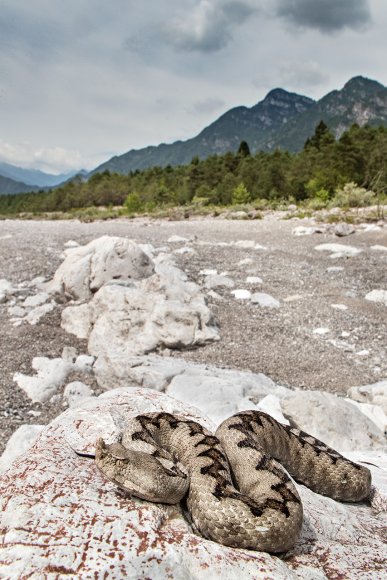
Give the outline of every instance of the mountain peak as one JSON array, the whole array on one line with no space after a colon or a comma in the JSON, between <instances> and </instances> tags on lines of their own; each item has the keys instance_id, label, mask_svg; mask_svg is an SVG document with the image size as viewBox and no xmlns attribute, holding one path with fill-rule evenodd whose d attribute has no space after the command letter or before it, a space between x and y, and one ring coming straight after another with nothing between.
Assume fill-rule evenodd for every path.
<instances>
[{"instance_id":1,"label":"mountain peak","mask_svg":"<svg viewBox=\"0 0 387 580\"><path fill-rule=\"evenodd\" d=\"M343 90L345 91L352 90L350 91L357 90L381 90L385 88L382 84L376 81L360 75L352 78L345 84Z\"/></svg>"}]
</instances>

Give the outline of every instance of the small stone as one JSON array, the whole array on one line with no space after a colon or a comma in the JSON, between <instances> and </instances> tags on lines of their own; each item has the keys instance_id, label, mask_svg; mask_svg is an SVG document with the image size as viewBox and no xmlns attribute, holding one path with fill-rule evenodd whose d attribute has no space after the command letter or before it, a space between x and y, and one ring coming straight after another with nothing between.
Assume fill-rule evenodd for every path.
<instances>
[{"instance_id":1,"label":"small stone","mask_svg":"<svg viewBox=\"0 0 387 580\"><path fill-rule=\"evenodd\" d=\"M260 277L254 276L248 276L246 279L246 283L251 284L262 284L263 282L263 281Z\"/></svg>"},{"instance_id":2,"label":"small stone","mask_svg":"<svg viewBox=\"0 0 387 580\"><path fill-rule=\"evenodd\" d=\"M173 251L174 254L182 255L187 254L189 253L194 254L196 253L194 249L190 247L186 246L182 247Z\"/></svg>"},{"instance_id":3,"label":"small stone","mask_svg":"<svg viewBox=\"0 0 387 580\"><path fill-rule=\"evenodd\" d=\"M320 251L324 251L331 252L331 258L353 257L361 253L363 251L358 248L352 246L341 244L329 243L326 243L315 246L315 250Z\"/></svg>"},{"instance_id":4,"label":"small stone","mask_svg":"<svg viewBox=\"0 0 387 580\"><path fill-rule=\"evenodd\" d=\"M69 248L74 248L79 246L79 243L73 240L68 240L70 241L65 242L64 246L66 249Z\"/></svg>"},{"instance_id":5,"label":"small stone","mask_svg":"<svg viewBox=\"0 0 387 580\"><path fill-rule=\"evenodd\" d=\"M252 240L239 240L235 242L234 245L240 248L244 248L249 249L255 248L255 242Z\"/></svg>"},{"instance_id":6,"label":"small stone","mask_svg":"<svg viewBox=\"0 0 387 580\"><path fill-rule=\"evenodd\" d=\"M381 303L387 306L387 290L374 290L370 292L365 296L366 300L374 302Z\"/></svg>"},{"instance_id":7,"label":"small stone","mask_svg":"<svg viewBox=\"0 0 387 580\"><path fill-rule=\"evenodd\" d=\"M355 227L351 224L349 224L344 222L342 223L337 223L334 229L334 232L336 236L341 237L347 236L352 234L355 233Z\"/></svg>"},{"instance_id":8,"label":"small stone","mask_svg":"<svg viewBox=\"0 0 387 580\"><path fill-rule=\"evenodd\" d=\"M188 239L188 238L183 237L178 235L173 235L168 238L168 243L182 243L190 241Z\"/></svg>"},{"instance_id":9,"label":"small stone","mask_svg":"<svg viewBox=\"0 0 387 580\"><path fill-rule=\"evenodd\" d=\"M259 307L276 309L280 307L280 302L271 296L265 293L263 293L257 292L259 293L254 293L251 297L251 302L260 306Z\"/></svg>"},{"instance_id":10,"label":"small stone","mask_svg":"<svg viewBox=\"0 0 387 580\"><path fill-rule=\"evenodd\" d=\"M235 284L233 280L230 278L226 276L218 275L209 275L211 276L206 276L205 281L205 287L209 289L213 289L215 288L222 287L233 288Z\"/></svg>"},{"instance_id":11,"label":"small stone","mask_svg":"<svg viewBox=\"0 0 387 580\"><path fill-rule=\"evenodd\" d=\"M313 333L319 335L324 335L329 333L330 331L331 330L325 327L320 327L313 330Z\"/></svg>"},{"instance_id":12,"label":"small stone","mask_svg":"<svg viewBox=\"0 0 387 580\"><path fill-rule=\"evenodd\" d=\"M87 385L79 381L75 381L66 385L64 389L63 396L63 401L70 407L75 407L79 405L83 400L90 397L94 394L91 388Z\"/></svg>"},{"instance_id":13,"label":"small stone","mask_svg":"<svg viewBox=\"0 0 387 580\"><path fill-rule=\"evenodd\" d=\"M49 294L45 292L41 292L33 296L31 296L25 299L24 304L25 307L29 307L34 308L43 304L46 303L49 298Z\"/></svg>"},{"instance_id":14,"label":"small stone","mask_svg":"<svg viewBox=\"0 0 387 580\"><path fill-rule=\"evenodd\" d=\"M348 310L348 306L347 306L344 304L331 304L331 307L337 310L345 311Z\"/></svg>"},{"instance_id":15,"label":"small stone","mask_svg":"<svg viewBox=\"0 0 387 580\"><path fill-rule=\"evenodd\" d=\"M247 300L251 298L251 292L247 290L243 289L238 289L230 292L233 294L235 299L242 300Z\"/></svg>"},{"instance_id":16,"label":"small stone","mask_svg":"<svg viewBox=\"0 0 387 580\"><path fill-rule=\"evenodd\" d=\"M19 306L13 306L8 308L8 313L10 316L21 317L25 316L26 312L27 311L23 308Z\"/></svg>"}]
</instances>

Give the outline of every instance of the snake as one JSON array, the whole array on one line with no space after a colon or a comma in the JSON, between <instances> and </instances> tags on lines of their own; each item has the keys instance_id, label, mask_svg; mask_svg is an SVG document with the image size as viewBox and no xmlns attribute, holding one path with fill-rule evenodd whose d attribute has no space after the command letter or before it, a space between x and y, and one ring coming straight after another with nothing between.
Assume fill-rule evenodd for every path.
<instances>
[{"instance_id":1,"label":"snake","mask_svg":"<svg viewBox=\"0 0 387 580\"><path fill-rule=\"evenodd\" d=\"M214 434L195 421L165 412L145 413L134 417L128 421L119 441L109 445L101 438L96 441L95 462L98 469L109 479L132 496L152 502L175 504L183 500L195 530L205 538L227 546L276 553L284 553L293 548L300 534L303 522L303 506L294 480L305 485L315 492L343 502L361 502L370 495L371 477L369 469L351 461L321 441L299 429L281 423L262 411L250 410L235 414L221 423Z\"/></svg>"}]
</instances>

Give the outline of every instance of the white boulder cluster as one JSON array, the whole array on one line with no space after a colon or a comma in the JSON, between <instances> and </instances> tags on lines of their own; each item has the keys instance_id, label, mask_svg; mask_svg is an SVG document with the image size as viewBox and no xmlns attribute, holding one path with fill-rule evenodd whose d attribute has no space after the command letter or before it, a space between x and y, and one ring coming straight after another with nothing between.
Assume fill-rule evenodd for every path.
<instances>
[{"instance_id":1,"label":"white boulder cluster","mask_svg":"<svg viewBox=\"0 0 387 580\"><path fill-rule=\"evenodd\" d=\"M62 313L62 325L65 330L87 340L89 353L97 357L103 356L124 358L148 353L157 349L190 347L219 339L218 329L199 286L187 280L185 273L177 267L171 255L163 252L156 255L153 247L149 245L141 247L131 240L104 236L85 246L66 250L66 257L48 288L50 292L74 300Z\"/></svg>"}]
</instances>

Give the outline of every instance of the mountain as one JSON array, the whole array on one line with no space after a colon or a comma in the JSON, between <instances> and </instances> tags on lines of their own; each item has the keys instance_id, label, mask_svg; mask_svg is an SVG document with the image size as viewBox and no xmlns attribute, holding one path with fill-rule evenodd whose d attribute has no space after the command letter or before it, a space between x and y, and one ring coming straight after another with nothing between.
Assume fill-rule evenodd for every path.
<instances>
[{"instance_id":1,"label":"mountain","mask_svg":"<svg viewBox=\"0 0 387 580\"><path fill-rule=\"evenodd\" d=\"M0 162L0 175L7 178L35 187L51 187L60 184L74 176L78 172L74 171L69 173L57 175L45 173L39 170L21 168L4 162Z\"/></svg>"},{"instance_id":2,"label":"mountain","mask_svg":"<svg viewBox=\"0 0 387 580\"><path fill-rule=\"evenodd\" d=\"M240 106L226 112L194 138L169 144L163 144L130 151L119 156L115 156L97 167L91 173L101 172L108 170L112 172L127 173L133 170L156 166L188 164L195 155L201 158L237 150L241 141L247 141L252 152L260 150L269 151L279 148L295 152L302 149L307 138L312 135L318 123L323 120L334 133L338 137L353 124L387 125L387 88L375 81L358 76L353 78L340 90L333 91L317 101L295 93L291 93L279 88L270 91L266 97L251 108Z\"/></svg>"},{"instance_id":3,"label":"mountain","mask_svg":"<svg viewBox=\"0 0 387 580\"><path fill-rule=\"evenodd\" d=\"M375 81L357 75L346 83L342 90L335 90L326 95L307 111L289 120L276 136L275 146L284 149L296 152L302 149L307 138L312 135L318 123L323 120L337 138L355 122L360 126L368 124L372 126L387 126L387 88Z\"/></svg>"},{"instance_id":4,"label":"mountain","mask_svg":"<svg viewBox=\"0 0 387 580\"><path fill-rule=\"evenodd\" d=\"M37 191L39 188L35 186L27 185L26 183L20 182L4 176L0 175L0 194L13 194L24 193L33 191Z\"/></svg>"},{"instance_id":5,"label":"mountain","mask_svg":"<svg viewBox=\"0 0 387 580\"><path fill-rule=\"evenodd\" d=\"M267 143L271 143L275 137L276 131L292 117L305 111L315 103L312 99L280 89L274 89L268 93L264 100L250 108L239 106L228 111L194 138L184 141L178 141L171 144L163 144L130 151L120 156L115 156L95 169L92 173L102 172L106 170L121 173L127 173L132 170L155 166L177 165L189 163L195 155L204 158L214 154L222 154L228 151L236 151L242 140L248 141L251 151L267 148Z\"/></svg>"}]
</instances>

